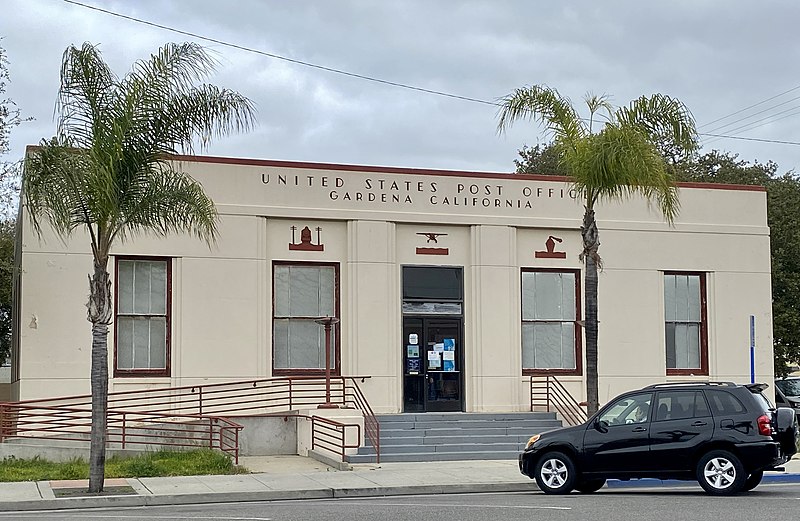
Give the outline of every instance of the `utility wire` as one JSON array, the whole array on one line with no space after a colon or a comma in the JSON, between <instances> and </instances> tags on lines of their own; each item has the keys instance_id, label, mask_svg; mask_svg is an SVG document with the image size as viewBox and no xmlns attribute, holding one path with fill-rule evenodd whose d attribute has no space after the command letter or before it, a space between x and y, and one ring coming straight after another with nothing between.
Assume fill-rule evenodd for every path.
<instances>
[{"instance_id":1,"label":"utility wire","mask_svg":"<svg viewBox=\"0 0 800 521\"><path fill-rule=\"evenodd\" d=\"M63 0L64 2L135 22L198 39L233 48L262 55L268 57L338 74L383 84L431 94L499 107L499 103L419 87L368 76L294 59L260 50L231 43L148 21L125 15L90 5L85 4L72 0Z\"/></svg>"},{"instance_id":2,"label":"utility wire","mask_svg":"<svg viewBox=\"0 0 800 521\"><path fill-rule=\"evenodd\" d=\"M799 85L788 90L754 104L717 119L699 126L702 127L706 127L735 115L739 114L757 106L761 105L767 102L789 93L794 91L800 89L800 85Z\"/></svg>"},{"instance_id":3,"label":"utility wire","mask_svg":"<svg viewBox=\"0 0 800 521\"><path fill-rule=\"evenodd\" d=\"M134 22L224 46L324 71L377 83L469 102L498 107L503 105L495 101L489 101L471 97L453 94L382 79L346 71L291 58L201 35L119 13L73 0L61 0L70 4ZM712 137L781 144L800 145L800 142L785 141L706 133L700 133L699 135ZM797 86L789 90L723 117L703 125L707 126L742 112L800 88Z\"/></svg>"},{"instance_id":4,"label":"utility wire","mask_svg":"<svg viewBox=\"0 0 800 521\"><path fill-rule=\"evenodd\" d=\"M764 139L749 137L724 135L716 134L701 133L698 135L704 136L708 136L717 138L721 138L741 140L760 142L791 145L796 145L800 146L800 142L768 139Z\"/></svg>"},{"instance_id":5,"label":"utility wire","mask_svg":"<svg viewBox=\"0 0 800 521\"><path fill-rule=\"evenodd\" d=\"M800 96L798 96L769 107L760 111L751 114L745 117L737 119L731 122L715 128L707 130L709 132L718 132L726 128L737 124L754 117L773 110L777 108L795 101L800 100ZM788 110L783 110L766 117L757 121L761 121L784 113ZM735 130L731 130L725 130L725 132L730 133L735 132ZM756 121L752 121L743 125L746 126ZM789 108L791 110L796 107ZM741 126L736 129L742 128Z\"/></svg>"},{"instance_id":6,"label":"utility wire","mask_svg":"<svg viewBox=\"0 0 800 521\"><path fill-rule=\"evenodd\" d=\"M772 123L800 114L800 107L794 106L784 110L761 119L747 123L736 128L727 130L727 136L735 133L746 132L766 125ZM715 138L703 144L707 145L722 138ZM709 131L710 133L714 133L714 131ZM781 115L781 117L775 117Z\"/></svg>"}]
</instances>

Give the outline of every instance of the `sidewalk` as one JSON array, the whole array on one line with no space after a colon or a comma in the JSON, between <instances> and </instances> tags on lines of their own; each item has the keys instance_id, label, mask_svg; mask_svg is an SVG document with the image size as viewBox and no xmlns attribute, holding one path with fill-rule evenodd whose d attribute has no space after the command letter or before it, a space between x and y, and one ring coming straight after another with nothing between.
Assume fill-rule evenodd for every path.
<instances>
[{"instance_id":1,"label":"sidewalk","mask_svg":"<svg viewBox=\"0 0 800 521\"><path fill-rule=\"evenodd\" d=\"M55 497L65 487L86 487L86 482L34 482L0 483L0 511L40 510L227 502L427 494L531 491L536 489L535 482L519 473L517 461L472 461L374 464L354 465L352 471L338 471L312 459L295 456L242 458L242 464L254 472L246 475L111 479L105 481L107 491L128 489L126 494L84 497ZM763 483L785 482L800 483L800 459L796 458L787 464L785 473L770 472L765 475ZM658 480L642 480L630 482L610 481L609 487L634 486L665 486L676 484L692 486L692 482L662 482Z\"/></svg>"}]
</instances>

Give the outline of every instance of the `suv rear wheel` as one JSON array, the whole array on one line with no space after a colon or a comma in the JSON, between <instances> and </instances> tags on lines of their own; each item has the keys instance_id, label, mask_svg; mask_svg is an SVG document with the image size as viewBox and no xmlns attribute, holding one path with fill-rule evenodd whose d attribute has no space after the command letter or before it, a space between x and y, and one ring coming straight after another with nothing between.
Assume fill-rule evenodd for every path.
<instances>
[{"instance_id":1,"label":"suv rear wheel","mask_svg":"<svg viewBox=\"0 0 800 521\"><path fill-rule=\"evenodd\" d=\"M576 472L574 464L569 456L559 452L548 452L541 457L538 462L535 469L535 477L537 484L541 490L547 494L568 494L574 487L576 480Z\"/></svg>"},{"instance_id":2,"label":"suv rear wheel","mask_svg":"<svg viewBox=\"0 0 800 521\"><path fill-rule=\"evenodd\" d=\"M763 477L763 471L758 471L751 474L747 479L744 486L743 491L749 491L753 489L760 484Z\"/></svg>"},{"instance_id":3,"label":"suv rear wheel","mask_svg":"<svg viewBox=\"0 0 800 521\"><path fill-rule=\"evenodd\" d=\"M582 493L586 494L593 493L601 489L605 485L606 481L605 479L593 479L579 482L575 487L575 489Z\"/></svg>"},{"instance_id":4,"label":"suv rear wheel","mask_svg":"<svg viewBox=\"0 0 800 521\"><path fill-rule=\"evenodd\" d=\"M706 492L713 495L732 495L744 490L747 475L741 462L734 454L724 450L715 450L707 453L699 460L696 470L696 476L699 483Z\"/></svg>"}]
</instances>

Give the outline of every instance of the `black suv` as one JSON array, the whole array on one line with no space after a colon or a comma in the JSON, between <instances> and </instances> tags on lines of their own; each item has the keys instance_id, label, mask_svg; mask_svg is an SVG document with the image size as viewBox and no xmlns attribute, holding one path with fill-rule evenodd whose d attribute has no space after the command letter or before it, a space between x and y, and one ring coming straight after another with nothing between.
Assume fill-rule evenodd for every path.
<instances>
[{"instance_id":1,"label":"black suv","mask_svg":"<svg viewBox=\"0 0 800 521\"><path fill-rule=\"evenodd\" d=\"M764 471L775 469L790 459L798 450L798 428L794 410L782 407L776 409L762 393L767 384L738 385L730 382L656 384L618 396L581 425L550 431L531 437L519 459L520 472L535 479L540 489L548 494L564 494L574 490L589 493L599 490L609 478L626 480L640 478L695 480L711 495L728 495L753 489L760 483Z\"/></svg>"}]
</instances>

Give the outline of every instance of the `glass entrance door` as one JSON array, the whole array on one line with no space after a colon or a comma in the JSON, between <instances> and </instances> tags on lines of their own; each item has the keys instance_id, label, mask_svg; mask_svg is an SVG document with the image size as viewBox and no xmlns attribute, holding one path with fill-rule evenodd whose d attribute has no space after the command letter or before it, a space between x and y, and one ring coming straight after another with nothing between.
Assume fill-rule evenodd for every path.
<instances>
[{"instance_id":1,"label":"glass entrance door","mask_svg":"<svg viewBox=\"0 0 800 521\"><path fill-rule=\"evenodd\" d=\"M404 397L404 412L463 411L463 367L462 322L461 318L430 318L404 317L403 325Z\"/></svg>"}]
</instances>

